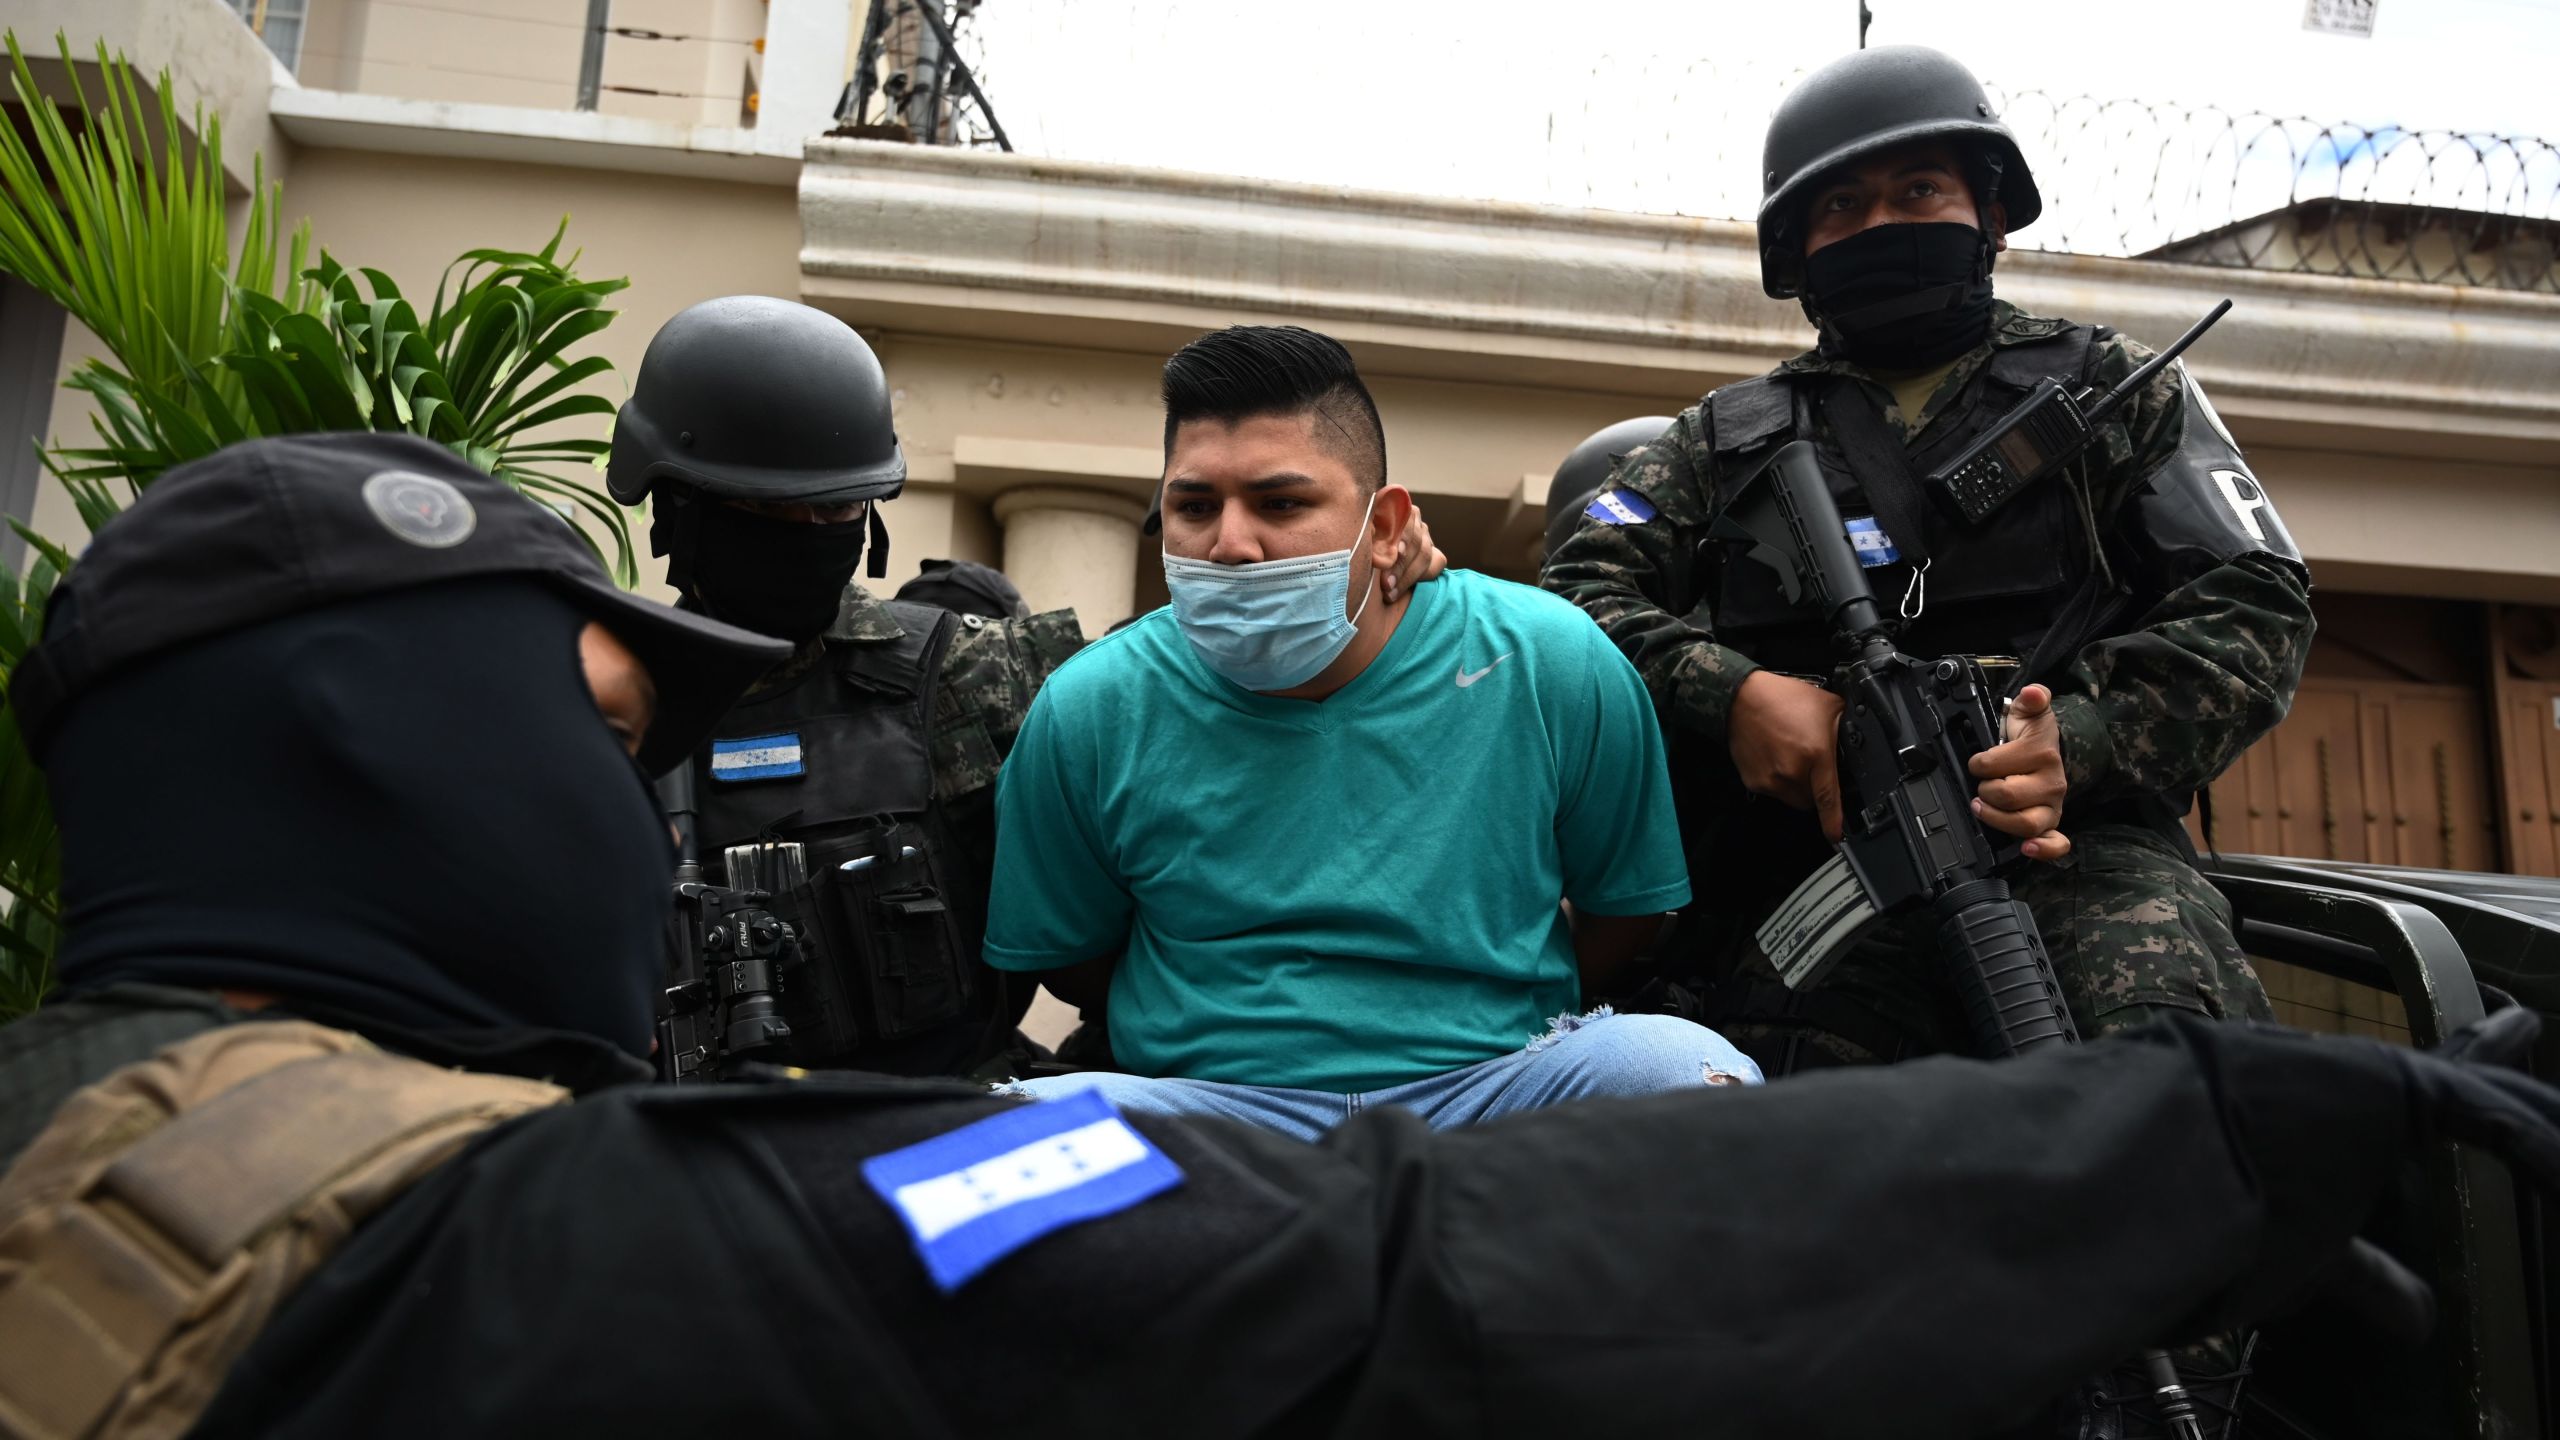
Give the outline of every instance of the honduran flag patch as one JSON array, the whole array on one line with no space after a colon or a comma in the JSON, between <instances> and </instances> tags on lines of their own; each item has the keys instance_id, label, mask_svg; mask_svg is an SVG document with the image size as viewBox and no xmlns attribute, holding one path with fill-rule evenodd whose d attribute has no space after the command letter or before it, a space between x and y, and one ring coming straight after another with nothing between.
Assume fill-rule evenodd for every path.
<instances>
[{"instance_id":1,"label":"honduran flag patch","mask_svg":"<svg viewBox=\"0 0 2560 1440\"><path fill-rule=\"evenodd\" d=\"M1900 550L1874 517L1853 517L1843 523L1861 566L1874 568L1893 563L1901 559Z\"/></svg>"},{"instance_id":2,"label":"honduran flag patch","mask_svg":"<svg viewBox=\"0 0 2560 1440\"><path fill-rule=\"evenodd\" d=\"M1016 1250L1059 1229L1119 1212L1183 1183L1182 1169L1134 1128L1098 1092L1082 1091L1054 1100L1023 1103L987 1119L866 1160L861 1167L867 1184L895 1210L933 1282L947 1294Z\"/></svg>"},{"instance_id":3,"label":"honduran flag patch","mask_svg":"<svg viewBox=\"0 0 2560 1440\"><path fill-rule=\"evenodd\" d=\"M1640 524L1655 518L1657 511L1642 495L1630 490L1605 490L1595 497L1583 512L1586 517L1613 525Z\"/></svg>"},{"instance_id":4,"label":"honduran flag patch","mask_svg":"<svg viewBox=\"0 0 2560 1440\"><path fill-rule=\"evenodd\" d=\"M792 732L733 739L716 739L712 742L711 773L713 780L734 782L798 776L804 773L803 752L799 733Z\"/></svg>"}]
</instances>

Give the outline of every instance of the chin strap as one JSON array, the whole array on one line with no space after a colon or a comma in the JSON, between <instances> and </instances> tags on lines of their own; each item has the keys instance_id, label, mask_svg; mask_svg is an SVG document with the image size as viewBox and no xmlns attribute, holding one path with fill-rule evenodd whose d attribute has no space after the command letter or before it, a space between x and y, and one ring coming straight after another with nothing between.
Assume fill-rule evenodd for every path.
<instances>
[{"instance_id":1,"label":"chin strap","mask_svg":"<svg viewBox=\"0 0 2560 1440\"><path fill-rule=\"evenodd\" d=\"M2005 161L1993 146L1979 147L1977 154L1985 179L1977 204L1978 229L1981 235L1977 281L1990 278L1996 254L1993 238L1993 209L1997 205L2005 174Z\"/></svg>"},{"instance_id":2,"label":"chin strap","mask_svg":"<svg viewBox=\"0 0 2560 1440\"><path fill-rule=\"evenodd\" d=\"M879 579L886 577L889 551L889 538L881 512L881 503L875 499L867 505L869 527L867 572L868 578Z\"/></svg>"},{"instance_id":3,"label":"chin strap","mask_svg":"<svg viewBox=\"0 0 2560 1440\"><path fill-rule=\"evenodd\" d=\"M692 593L692 562L697 549L699 501L687 490L662 484L652 494L650 538L652 554L668 558L668 584L681 593Z\"/></svg>"}]
</instances>

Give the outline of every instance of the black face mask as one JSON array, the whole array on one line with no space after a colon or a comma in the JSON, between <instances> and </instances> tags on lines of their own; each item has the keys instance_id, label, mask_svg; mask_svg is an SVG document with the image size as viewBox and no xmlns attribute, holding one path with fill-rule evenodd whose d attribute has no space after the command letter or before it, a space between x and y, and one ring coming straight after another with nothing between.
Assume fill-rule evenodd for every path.
<instances>
[{"instance_id":1,"label":"black face mask","mask_svg":"<svg viewBox=\"0 0 2560 1440\"><path fill-rule=\"evenodd\" d=\"M1884 372L1921 370L1950 361L1981 342L1988 333L1993 300L1989 244L1985 232L1957 222L1880 224L1806 256L1804 309L1821 331L1823 352Z\"/></svg>"},{"instance_id":2,"label":"black face mask","mask_svg":"<svg viewBox=\"0 0 2560 1440\"><path fill-rule=\"evenodd\" d=\"M826 525L780 520L714 501L695 501L688 531L678 547L672 547L671 579L694 595L707 614L729 623L784 639L803 642L824 632L836 617L843 593L863 558L866 536L865 520ZM875 505L867 518L872 533L880 529Z\"/></svg>"},{"instance_id":3,"label":"black face mask","mask_svg":"<svg viewBox=\"0 0 2560 1440\"><path fill-rule=\"evenodd\" d=\"M66 984L85 987L122 980L267 992L422 1032L532 1027L589 1033L640 1057L649 1052L672 875L672 842L653 795L600 716L580 669L577 640L585 618L535 579L498 576L394 591L258 625L143 662L76 702L45 760L63 840L67 933L59 964Z\"/></svg>"}]
</instances>

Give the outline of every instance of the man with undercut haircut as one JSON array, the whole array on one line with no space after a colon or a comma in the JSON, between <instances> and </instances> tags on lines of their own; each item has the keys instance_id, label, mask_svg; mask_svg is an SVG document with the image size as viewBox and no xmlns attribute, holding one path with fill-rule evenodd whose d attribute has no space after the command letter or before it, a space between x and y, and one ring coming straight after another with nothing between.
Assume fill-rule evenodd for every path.
<instances>
[{"instance_id":1,"label":"man with undercut haircut","mask_svg":"<svg viewBox=\"0 0 2560 1440\"><path fill-rule=\"evenodd\" d=\"M1677 1017L1584 1013L1583 992L1627 960L1687 896L1658 732L1636 673L1588 621L1552 596L1463 571L1392 596L1379 583L1413 512L1409 492L1387 483L1383 427L1346 350L1332 339L1297 327L1237 327L1193 341L1165 369L1164 561L1171 602L1063 665L1033 706L999 789L997 879L986 952L991 965L1041 974L1079 1003L1107 984L1111 1051L1132 1074L1079 1074L1030 1082L1034 1095L1097 1089L1132 1110L1221 1114L1312 1138L1365 1107L1404 1106L1445 1127L1583 1096L1633 1094L1758 1078L1756 1068L1715 1033Z\"/></svg>"}]
</instances>

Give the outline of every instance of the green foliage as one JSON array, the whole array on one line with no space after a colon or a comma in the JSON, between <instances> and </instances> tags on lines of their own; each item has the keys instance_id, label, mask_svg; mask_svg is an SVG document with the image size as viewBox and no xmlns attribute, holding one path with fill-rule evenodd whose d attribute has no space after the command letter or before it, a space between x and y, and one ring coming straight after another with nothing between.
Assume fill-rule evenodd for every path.
<instances>
[{"instance_id":1,"label":"green foliage","mask_svg":"<svg viewBox=\"0 0 2560 1440\"><path fill-rule=\"evenodd\" d=\"M148 106L128 64L97 47L101 94L92 99L60 34L56 39L73 92L70 114L42 93L14 33L4 35L28 134L0 124L0 269L41 291L101 338L109 357L88 361L66 383L95 402L96 444L43 452L92 534L167 469L248 437L320 430L404 430L442 443L608 542L598 548L624 585L637 578L626 514L577 470L595 466L607 442L542 433L564 421L614 414L612 402L578 388L612 368L603 357L570 355L615 318L602 302L627 281L579 279L575 254L561 255L566 220L538 252L471 249L446 268L424 317L385 273L345 267L324 251L312 265L307 223L280 240L281 187L267 182L260 162L232 254L218 117L199 116L200 144L188 139L165 71ZM40 774L26 755L12 714L0 708L0 1021L31 1007L49 985L58 924L59 846ZM44 599L72 559L61 549L17 525L35 555L23 577L0 574L0 686L41 631Z\"/></svg>"},{"instance_id":2,"label":"green foliage","mask_svg":"<svg viewBox=\"0 0 2560 1440\"><path fill-rule=\"evenodd\" d=\"M41 774L25 757L15 710L0 706L0 1022L32 1010L51 986L59 919L60 844ZM23 577L0 570L0 653L12 668L39 634L45 598L71 557L13 520L11 524L34 553Z\"/></svg>"}]
</instances>

